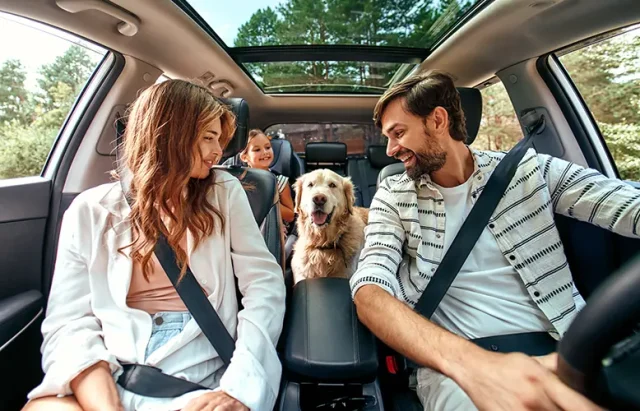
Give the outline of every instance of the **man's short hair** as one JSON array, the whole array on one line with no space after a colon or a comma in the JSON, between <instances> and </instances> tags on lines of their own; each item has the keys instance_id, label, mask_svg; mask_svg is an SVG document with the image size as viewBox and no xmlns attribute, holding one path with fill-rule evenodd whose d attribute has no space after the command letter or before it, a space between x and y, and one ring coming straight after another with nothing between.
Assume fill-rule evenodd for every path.
<instances>
[{"instance_id":1,"label":"man's short hair","mask_svg":"<svg viewBox=\"0 0 640 411\"><path fill-rule=\"evenodd\" d=\"M449 132L453 139L465 142L467 135L465 117L462 109L460 96L454 84L453 78L444 72L433 72L419 73L393 85L384 93L376 105L373 120L377 127L381 128L382 115L389 103L398 98L404 98L403 107L407 112L425 119L438 106L442 107L447 111L449 119Z\"/></svg>"}]
</instances>

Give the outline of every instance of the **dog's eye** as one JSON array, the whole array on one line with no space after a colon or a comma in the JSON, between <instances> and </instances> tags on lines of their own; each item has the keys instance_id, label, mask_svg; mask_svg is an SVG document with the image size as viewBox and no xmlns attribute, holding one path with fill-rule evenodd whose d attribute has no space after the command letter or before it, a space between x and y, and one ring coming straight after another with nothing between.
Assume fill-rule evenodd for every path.
<instances>
[{"instance_id":1,"label":"dog's eye","mask_svg":"<svg viewBox=\"0 0 640 411\"><path fill-rule=\"evenodd\" d=\"M313 187L314 183L313 182L309 182L307 186L309 188Z\"/></svg>"},{"instance_id":2,"label":"dog's eye","mask_svg":"<svg viewBox=\"0 0 640 411\"><path fill-rule=\"evenodd\" d=\"M329 182L329 187L331 188L335 188L337 187L335 183L331 182L330 184Z\"/></svg>"}]
</instances>

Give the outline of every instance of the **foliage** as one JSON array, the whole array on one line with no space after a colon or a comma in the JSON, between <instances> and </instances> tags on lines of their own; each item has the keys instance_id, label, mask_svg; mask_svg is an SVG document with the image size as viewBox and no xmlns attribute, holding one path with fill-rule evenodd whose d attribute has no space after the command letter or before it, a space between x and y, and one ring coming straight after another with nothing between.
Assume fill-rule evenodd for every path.
<instances>
[{"instance_id":1,"label":"foliage","mask_svg":"<svg viewBox=\"0 0 640 411\"><path fill-rule=\"evenodd\" d=\"M16 120L22 122L26 122L27 120L25 111L23 107L27 104L27 90L25 89L26 71L20 60L11 59L5 61L0 67L0 124L7 121Z\"/></svg>"},{"instance_id":2,"label":"foliage","mask_svg":"<svg viewBox=\"0 0 640 411\"><path fill-rule=\"evenodd\" d=\"M55 139L78 94L90 76L95 64L84 48L73 45L51 63L42 66L38 71L40 76L37 80L40 89L31 91L25 88L26 70L19 60L7 60L0 67L0 179L39 175Z\"/></svg>"},{"instance_id":3,"label":"foliage","mask_svg":"<svg viewBox=\"0 0 640 411\"><path fill-rule=\"evenodd\" d=\"M640 181L640 28L624 34L568 53L560 58L562 63L573 81L595 119L617 166L621 179ZM481 149L506 151L513 147L523 135L504 86L500 83L482 90L483 98L483 120L474 147Z\"/></svg>"},{"instance_id":4,"label":"foliage","mask_svg":"<svg viewBox=\"0 0 640 411\"><path fill-rule=\"evenodd\" d=\"M472 147L483 150L507 151L515 145L523 136L519 122L503 83L498 83L482 89L483 105L482 111L483 113L480 129Z\"/></svg>"},{"instance_id":5,"label":"foliage","mask_svg":"<svg viewBox=\"0 0 640 411\"><path fill-rule=\"evenodd\" d=\"M595 119L611 153L622 179L640 181L640 28L568 54L562 57L561 61L572 78Z\"/></svg>"},{"instance_id":6,"label":"foliage","mask_svg":"<svg viewBox=\"0 0 640 411\"><path fill-rule=\"evenodd\" d=\"M317 45L330 44L415 47L428 48L450 25L467 11L473 2L469 0L427 0L423 1L407 0L287 0L275 8L269 7L256 11L246 23L241 26L234 42L235 46L296 45ZM399 68L400 64L372 64L361 62L304 61L281 63L253 63L245 65L262 86L272 91L292 91L286 85L297 85L296 91L305 91L315 85L326 84L339 85L344 91L355 90L350 85L363 86L380 90Z\"/></svg>"},{"instance_id":7,"label":"foliage","mask_svg":"<svg viewBox=\"0 0 640 411\"><path fill-rule=\"evenodd\" d=\"M605 138L607 145L615 162L622 179L636 181L640 181L640 124L609 124L600 122L599 126L602 133Z\"/></svg>"}]
</instances>

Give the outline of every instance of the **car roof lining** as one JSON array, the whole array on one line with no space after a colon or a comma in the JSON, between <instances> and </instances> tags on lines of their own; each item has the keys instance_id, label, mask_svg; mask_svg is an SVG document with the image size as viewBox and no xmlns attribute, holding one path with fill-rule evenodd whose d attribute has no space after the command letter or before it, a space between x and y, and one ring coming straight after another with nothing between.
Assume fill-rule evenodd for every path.
<instances>
[{"instance_id":1,"label":"car roof lining","mask_svg":"<svg viewBox=\"0 0 640 411\"><path fill-rule=\"evenodd\" d=\"M118 20L99 12L91 11L71 14L59 8L53 0L5 0L0 7L5 11L32 18L67 30L126 55L130 55L159 69L171 78L195 79L207 72L232 84L234 89L233 96L246 99L252 110L252 126L262 127L274 123L316 121L371 121L372 109L379 97L375 95L301 95L266 95L211 36L170 0L113 0L112 2L139 17L142 23L136 36L126 38L115 29ZM424 70L435 68L449 72L455 77L458 86L475 86L492 77L502 69L553 50L565 47L585 38L629 25L640 21L640 9L634 6L635 0L612 0L606 1L560 0L532 2L528 0L495 0L454 32L426 57L420 67Z\"/></svg>"}]
</instances>

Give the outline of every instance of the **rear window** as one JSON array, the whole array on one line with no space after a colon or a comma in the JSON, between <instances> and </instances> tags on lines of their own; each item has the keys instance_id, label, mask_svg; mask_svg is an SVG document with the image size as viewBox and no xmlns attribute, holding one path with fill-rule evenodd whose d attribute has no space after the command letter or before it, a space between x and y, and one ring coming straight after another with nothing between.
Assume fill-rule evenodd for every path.
<instances>
[{"instance_id":1,"label":"rear window","mask_svg":"<svg viewBox=\"0 0 640 411\"><path fill-rule=\"evenodd\" d=\"M386 141L378 129L372 124L317 123L303 123L301 124L276 124L266 129L266 134L270 136L282 138L290 141L295 151L303 154L305 151L305 145L310 142L346 142L348 155L363 155L366 151L369 145L377 145L381 144L385 145Z\"/></svg>"}]
</instances>

